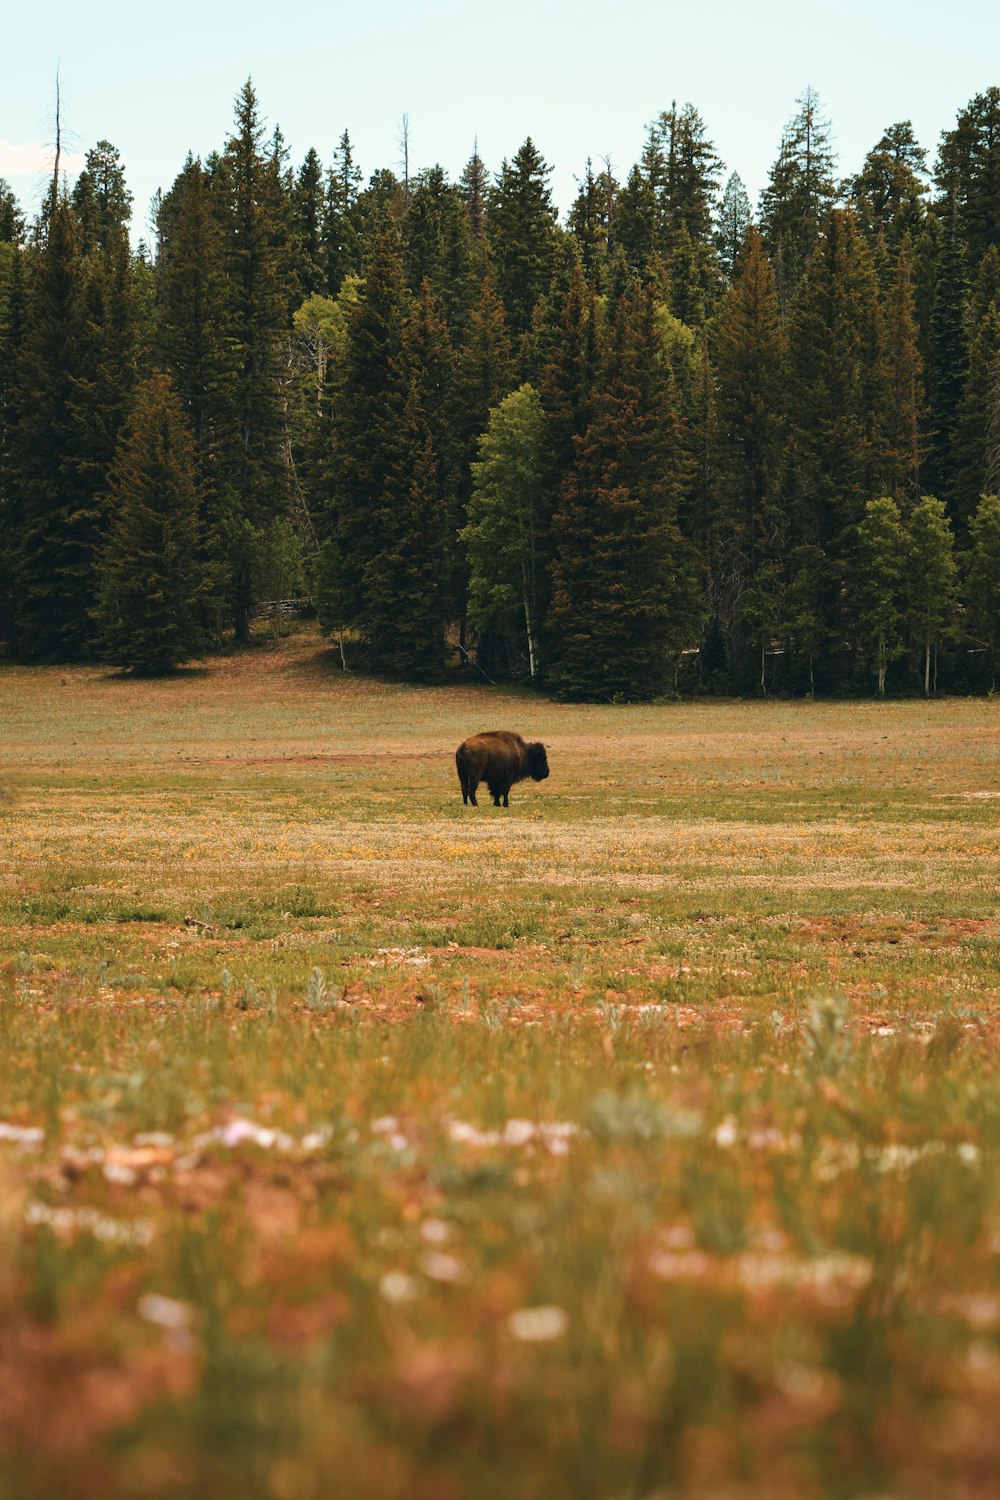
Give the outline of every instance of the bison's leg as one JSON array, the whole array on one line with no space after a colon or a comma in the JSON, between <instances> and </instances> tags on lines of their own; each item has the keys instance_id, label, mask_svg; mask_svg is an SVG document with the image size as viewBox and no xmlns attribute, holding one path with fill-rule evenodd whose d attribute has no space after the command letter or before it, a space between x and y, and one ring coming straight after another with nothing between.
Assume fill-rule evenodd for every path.
<instances>
[{"instance_id":1,"label":"bison's leg","mask_svg":"<svg viewBox=\"0 0 1000 1500\"><path fill-rule=\"evenodd\" d=\"M471 769L460 750L456 755L456 765L463 797L463 805L468 805L469 801L474 806L478 805L475 793L479 781L475 779Z\"/></svg>"},{"instance_id":2,"label":"bison's leg","mask_svg":"<svg viewBox=\"0 0 1000 1500\"><path fill-rule=\"evenodd\" d=\"M495 806L501 806L501 797L503 793L503 787L502 783L494 781L490 781L488 785Z\"/></svg>"}]
</instances>

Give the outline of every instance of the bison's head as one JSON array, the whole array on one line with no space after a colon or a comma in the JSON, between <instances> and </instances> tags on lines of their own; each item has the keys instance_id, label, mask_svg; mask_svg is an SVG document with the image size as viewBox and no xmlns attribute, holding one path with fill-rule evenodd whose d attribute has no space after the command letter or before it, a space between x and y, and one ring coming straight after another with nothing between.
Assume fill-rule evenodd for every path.
<instances>
[{"instance_id":1,"label":"bison's head","mask_svg":"<svg viewBox=\"0 0 1000 1500\"><path fill-rule=\"evenodd\" d=\"M549 775L545 745L540 742L534 742L527 745L527 762L529 774L535 782L546 779Z\"/></svg>"}]
</instances>

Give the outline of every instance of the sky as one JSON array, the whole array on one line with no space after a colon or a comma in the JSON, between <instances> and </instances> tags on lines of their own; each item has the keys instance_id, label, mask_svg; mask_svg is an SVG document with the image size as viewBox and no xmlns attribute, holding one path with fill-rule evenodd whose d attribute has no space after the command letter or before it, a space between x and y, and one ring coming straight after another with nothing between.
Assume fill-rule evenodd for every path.
<instances>
[{"instance_id":1,"label":"sky","mask_svg":"<svg viewBox=\"0 0 1000 1500\"><path fill-rule=\"evenodd\" d=\"M554 200L566 212L588 159L608 158L622 180L641 151L647 124L674 101L695 103L728 171L739 171L755 203L798 97L808 85L817 90L832 128L841 174L853 173L888 125L909 118L933 162L939 137L973 95L1000 83L1000 5L994 0L842 0L814 5L805 0L574 0L503 0L489 8L463 0L242 0L177 0L146 6L109 0L44 5L19 4L5 19L0 57L0 169L30 214L38 207L51 167L57 70L60 79L64 166L73 177L87 148L106 138L119 149L134 198L134 234L148 237L149 201L157 188L168 188L189 152L204 156L227 139L237 90L251 76L269 128L280 123L296 166L312 145L326 163L346 127L365 177L378 167L399 168L401 118L408 117L411 170L439 163L457 178L478 137L479 153L492 171L530 134L550 165Z\"/></svg>"}]
</instances>

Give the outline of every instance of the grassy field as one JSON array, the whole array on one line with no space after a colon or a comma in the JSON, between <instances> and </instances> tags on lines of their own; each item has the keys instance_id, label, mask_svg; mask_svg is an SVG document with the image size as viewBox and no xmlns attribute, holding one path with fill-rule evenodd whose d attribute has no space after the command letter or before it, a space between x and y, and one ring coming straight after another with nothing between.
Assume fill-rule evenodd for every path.
<instances>
[{"instance_id":1,"label":"grassy field","mask_svg":"<svg viewBox=\"0 0 1000 1500\"><path fill-rule=\"evenodd\" d=\"M3 1500L213 1496L220 1500L805 1500L822 1496L993 1500L1000 1476L1000 741L1000 703L730 704L581 709L479 685L410 690L351 678L306 634L158 682L134 682L92 669L0 669L0 1491ZM510 810L463 808L452 753L470 731L507 726L547 742L552 778L513 789Z\"/></svg>"}]
</instances>

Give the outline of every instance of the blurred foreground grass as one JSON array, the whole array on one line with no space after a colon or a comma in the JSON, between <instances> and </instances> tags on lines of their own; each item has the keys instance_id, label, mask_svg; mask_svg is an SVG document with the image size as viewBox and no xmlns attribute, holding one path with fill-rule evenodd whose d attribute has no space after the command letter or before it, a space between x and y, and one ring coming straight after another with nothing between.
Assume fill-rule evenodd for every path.
<instances>
[{"instance_id":1,"label":"blurred foreground grass","mask_svg":"<svg viewBox=\"0 0 1000 1500\"><path fill-rule=\"evenodd\" d=\"M665 1497L994 1496L1000 1462L1000 1120L996 704L736 705L574 710L486 689L406 690L345 679L307 638L160 684L133 683L89 671L0 671L0 730L8 795L0 815L0 1496L194 1496L383 1500L661 1500ZM506 724L547 740L553 774L544 787L516 787L509 812L462 809L451 754L465 732Z\"/></svg>"}]
</instances>

